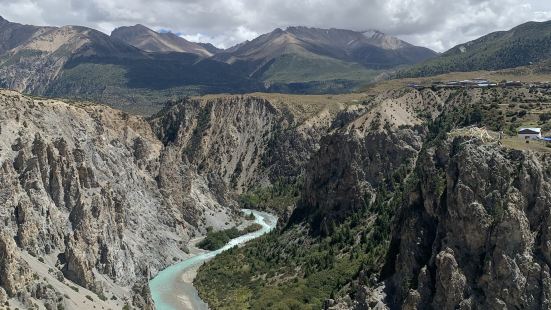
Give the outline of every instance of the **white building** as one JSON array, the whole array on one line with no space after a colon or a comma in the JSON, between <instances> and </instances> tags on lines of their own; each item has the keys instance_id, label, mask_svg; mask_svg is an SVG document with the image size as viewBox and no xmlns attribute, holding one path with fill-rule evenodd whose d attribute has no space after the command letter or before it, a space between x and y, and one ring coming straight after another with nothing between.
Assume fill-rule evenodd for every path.
<instances>
[{"instance_id":1,"label":"white building","mask_svg":"<svg viewBox=\"0 0 551 310\"><path fill-rule=\"evenodd\" d=\"M541 130L541 128L521 128L518 132L518 136L520 139L527 140L533 140L542 139Z\"/></svg>"}]
</instances>

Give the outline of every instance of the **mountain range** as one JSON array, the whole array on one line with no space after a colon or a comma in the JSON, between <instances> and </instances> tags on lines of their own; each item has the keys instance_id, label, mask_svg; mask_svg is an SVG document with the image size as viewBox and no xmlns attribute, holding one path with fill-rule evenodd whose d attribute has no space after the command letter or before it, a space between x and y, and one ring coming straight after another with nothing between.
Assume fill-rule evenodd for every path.
<instances>
[{"instance_id":1,"label":"mountain range","mask_svg":"<svg viewBox=\"0 0 551 310\"><path fill-rule=\"evenodd\" d=\"M167 97L225 92L236 93L259 91L273 91L303 93L330 93L348 91L371 81L384 69L390 69L402 65L414 64L435 56L435 52L425 48L415 46L377 31L357 32L348 30L290 27L285 30L279 29L226 50L219 49L210 44L190 42L173 33L159 33L141 25L117 28L110 36L93 29L79 26L41 27L13 23L1 18L0 23L0 86L36 95L85 99L103 102L118 106L156 104L165 101Z\"/></svg>"},{"instance_id":2,"label":"mountain range","mask_svg":"<svg viewBox=\"0 0 551 310\"><path fill-rule=\"evenodd\" d=\"M441 54L426 48L413 45L375 30L361 31L299 27L280 28L227 49L220 49L208 43L193 43L172 32L158 32L141 25L117 28L109 35L90 28L77 26L45 27L26 25L10 22L0 17L0 87L12 89L35 95L81 99L103 102L129 111L150 114L158 110L167 99L176 99L183 96L217 93L281 92L302 94L347 92L388 76L407 77L427 76L458 71L495 70L537 64L546 66L551 56L551 22L531 22L520 25L508 31L495 32L455 47Z\"/></svg>"}]
</instances>

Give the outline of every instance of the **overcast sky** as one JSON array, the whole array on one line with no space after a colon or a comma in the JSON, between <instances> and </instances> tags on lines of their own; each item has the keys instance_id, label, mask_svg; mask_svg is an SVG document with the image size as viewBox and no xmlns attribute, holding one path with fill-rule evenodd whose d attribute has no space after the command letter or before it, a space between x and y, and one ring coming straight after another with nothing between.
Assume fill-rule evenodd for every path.
<instances>
[{"instance_id":1,"label":"overcast sky","mask_svg":"<svg viewBox=\"0 0 551 310\"><path fill-rule=\"evenodd\" d=\"M496 30L506 30L524 22L534 20L539 21L551 19L551 0L358 0L0 0L0 15L11 21L28 24L60 26L65 25L82 25L91 27L109 34L115 27L140 23L156 30L167 29L194 41L210 42L220 47L228 47L280 27L299 25L326 28L342 28L356 30L376 29L394 35L411 43L428 47L440 51Z\"/></svg>"}]
</instances>

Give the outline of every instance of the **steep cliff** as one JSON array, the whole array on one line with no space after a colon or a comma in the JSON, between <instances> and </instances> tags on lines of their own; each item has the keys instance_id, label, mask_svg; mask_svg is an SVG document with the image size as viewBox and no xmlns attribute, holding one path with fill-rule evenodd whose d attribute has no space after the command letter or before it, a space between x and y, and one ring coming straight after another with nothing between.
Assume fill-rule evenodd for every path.
<instances>
[{"instance_id":1,"label":"steep cliff","mask_svg":"<svg viewBox=\"0 0 551 310\"><path fill-rule=\"evenodd\" d=\"M411 169L422 146L426 131L420 116L423 106L432 99L432 93L421 94L399 91L393 91L380 94L366 107L351 114L344 112L334 122L339 123L342 118L344 125L322 140L320 149L308 164L305 171L305 185L293 219L295 223L308 219L315 230L327 233L330 226L341 221L371 202L380 187L386 187L392 180L393 175L400 171Z\"/></svg>"},{"instance_id":2,"label":"steep cliff","mask_svg":"<svg viewBox=\"0 0 551 310\"><path fill-rule=\"evenodd\" d=\"M230 97L216 97L197 99L188 99L171 105L151 119L151 123L158 137L167 146L162 155L173 158L162 162L178 164L183 163L191 165L198 174L210 177L212 181L222 184L233 192L239 194L258 187L267 186L279 178L293 179L299 176L310 157L319 147L319 142L323 136L327 135L335 115L347 106L339 103L331 112L326 106L303 113L289 110L289 104L266 99L260 96L234 96ZM174 184L170 166L161 167L161 183L165 179ZM297 102L296 106L307 106Z\"/></svg>"},{"instance_id":3,"label":"steep cliff","mask_svg":"<svg viewBox=\"0 0 551 310\"><path fill-rule=\"evenodd\" d=\"M144 119L130 116L107 107L94 105L73 105L51 100L36 100L14 92L2 91L0 95L1 112L0 167L0 216L2 223L0 282L10 297L17 296L23 304L29 304L34 296L27 296L23 292L34 292L41 281L34 279L42 267L62 271L68 285L76 284L103 296L111 294L141 307L150 307L151 303L140 287L151 276L174 261L186 256L186 244L192 234L208 225L218 227L228 227L234 224L235 215L231 208L221 204L202 205L199 199L191 196L187 205L174 205L164 194L163 184L158 184L158 176L164 159L164 147ZM203 215L210 208L222 209L213 220ZM187 213L199 214L190 220ZM207 191L206 197L213 196Z\"/></svg>"},{"instance_id":4,"label":"steep cliff","mask_svg":"<svg viewBox=\"0 0 551 310\"><path fill-rule=\"evenodd\" d=\"M529 153L506 149L494 144L487 144L469 137L450 139L438 146L426 149L420 157L417 168L418 180L416 189L409 194L410 199L401 209L395 223L393 238L385 272L388 305L392 307L454 309L496 309L509 308L540 309L549 306L550 282L549 226L551 199L551 157L547 154Z\"/></svg>"}]
</instances>

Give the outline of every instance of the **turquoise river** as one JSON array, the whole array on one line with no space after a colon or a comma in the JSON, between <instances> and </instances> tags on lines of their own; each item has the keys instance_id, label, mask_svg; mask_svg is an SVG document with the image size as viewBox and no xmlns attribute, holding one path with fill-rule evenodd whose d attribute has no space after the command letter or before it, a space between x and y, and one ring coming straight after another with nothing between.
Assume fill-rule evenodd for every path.
<instances>
[{"instance_id":1,"label":"turquoise river","mask_svg":"<svg viewBox=\"0 0 551 310\"><path fill-rule=\"evenodd\" d=\"M261 229L255 232L233 239L221 249L214 251L201 253L169 267L160 272L157 276L150 281L149 285L154 303L157 310L208 309L208 305L200 299L197 291L193 285L193 279L199 266L206 261L231 248L256 238L274 229L277 223L277 217L268 213L252 210L242 209L247 213L253 213L255 217L255 222L261 225Z\"/></svg>"}]
</instances>

